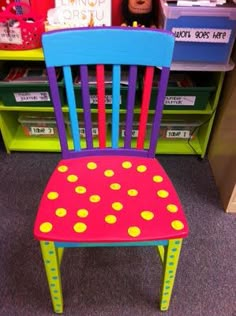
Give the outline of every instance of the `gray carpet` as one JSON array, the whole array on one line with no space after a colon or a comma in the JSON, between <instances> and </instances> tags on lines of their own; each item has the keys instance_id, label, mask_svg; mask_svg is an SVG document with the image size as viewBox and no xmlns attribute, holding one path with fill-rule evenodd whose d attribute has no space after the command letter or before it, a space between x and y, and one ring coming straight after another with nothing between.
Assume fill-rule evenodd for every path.
<instances>
[{"instance_id":1,"label":"gray carpet","mask_svg":"<svg viewBox=\"0 0 236 316\"><path fill-rule=\"evenodd\" d=\"M65 310L64 315L83 316L156 316L160 315L173 316L236 316L236 282L235 215L224 214L207 159L202 161L194 156L161 156L160 160L172 179L176 187L185 208L190 228L190 236L184 243L171 304L168 312L162 314L158 309L158 302L161 274L161 266L153 248L113 248L91 249L70 249L65 252L62 269ZM8 156L0 144L0 259L0 316L42 316L53 315L38 243L33 239L32 229L38 203L48 177L59 159L59 154L27 153L14 153Z\"/></svg>"}]
</instances>

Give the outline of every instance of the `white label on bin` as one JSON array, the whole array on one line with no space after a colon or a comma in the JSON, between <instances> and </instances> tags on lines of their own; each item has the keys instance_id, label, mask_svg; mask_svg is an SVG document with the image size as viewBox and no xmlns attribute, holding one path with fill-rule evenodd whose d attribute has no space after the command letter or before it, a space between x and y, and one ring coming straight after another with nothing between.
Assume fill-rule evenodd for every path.
<instances>
[{"instance_id":1,"label":"white label on bin","mask_svg":"<svg viewBox=\"0 0 236 316\"><path fill-rule=\"evenodd\" d=\"M48 127L31 126L30 129L30 135L54 135L54 128Z\"/></svg>"},{"instance_id":2,"label":"white label on bin","mask_svg":"<svg viewBox=\"0 0 236 316\"><path fill-rule=\"evenodd\" d=\"M7 44L14 44L21 45L23 42L21 33L21 29L16 27L9 27L1 26L0 29L0 43Z\"/></svg>"},{"instance_id":3,"label":"white label on bin","mask_svg":"<svg viewBox=\"0 0 236 316\"><path fill-rule=\"evenodd\" d=\"M190 136L190 131L188 130L167 130L166 134L166 138L190 138L191 134Z\"/></svg>"},{"instance_id":4,"label":"white label on bin","mask_svg":"<svg viewBox=\"0 0 236 316\"><path fill-rule=\"evenodd\" d=\"M98 104L98 99L97 95L90 95L90 104ZM105 95L105 104L112 104L112 95ZM120 105L121 103L121 95L120 97Z\"/></svg>"},{"instance_id":5,"label":"white label on bin","mask_svg":"<svg viewBox=\"0 0 236 316\"><path fill-rule=\"evenodd\" d=\"M165 105L180 106L194 106L196 98L196 96L166 96L165 99L164 103Z\"/></svg>"},{"instance_id":6,"label":"white label on bin","mask_svg":"<svg viewBox=\"0 0 236 316\"><path fill-rule=\"evenodd\" d=\"M132 136L131 134L132 138L137 138L138 136L138 130L136 129L132 129ZM125 129L122 129L121 132L121 136L124 137L125 137Z\"/></svg>"},{"instance_id":7,"label":"white label on bin","mask_svg":"<svg viewBox=\"0 0 236 316\"><path fill-rule=\"evenodd\" d=\"M227 29L218 29L198 28L174 28L176 27L172 28L172 32L174 33L176 42L177 41L184 42L198 42L217 43L228 43L230 39L231 34L231 30Z\"/></svg>"},{"instance_id":8,"label":"white label on bin","mask_svg":"<svg viewBox=\"0 0 236 316\"><path fill-rule=\"evenodd\" d=\"M79 128L80 135L83 139L84 138L86 137L85 128ZM92 136L94 137L98 135L98 128L92 128Z\"/></svg>"},{"instance_id":9,"label":"white label on bin","mask_svg":"<svg viewBox=\"0 0 236 316\"><path fill-rule=\"evenodd\" d=\"M14 93L15 98L16 102L35 102L50 101L50 97L49 93L45 91L46 92L24 92Z\"/></svg>"}]
</instances>

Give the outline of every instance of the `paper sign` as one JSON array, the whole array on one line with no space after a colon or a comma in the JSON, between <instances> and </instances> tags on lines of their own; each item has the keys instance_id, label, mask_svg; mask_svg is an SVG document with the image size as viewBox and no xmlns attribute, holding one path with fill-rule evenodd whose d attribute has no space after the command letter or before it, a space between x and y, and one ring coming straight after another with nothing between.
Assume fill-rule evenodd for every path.
<instances>
[{"instance_id":1,"label":"paper sign","mask_svg":"<svg viewBox=\"0 0 236 316\"><path fill-rule=\"evenodd\" d=\"M196 42L217 43L228 43L230 39L231 34L231 30L227 29L217 29L197 28L172 28L172 32L174 33L176 42L177 41L186 42Z\"/></svg>"},{"instance_id":2,"label":"paper sign","mask_svg":"<svg viewBox=\"0 0 236 316\"><path fill-rule=\"evenodd\" d=\"M97 95L90 95L90 104L98 104L98 99ZM112 95L105 95L105 104L112 104ZM121 95L120 97L120 105L121 103Z\"/></svg>"},{"instance_id":3,"label":"paper sign","mask_svg":"<svg viewBox=\"0 0 236 316\"><path fill-rule=\"evenodd\" d=\"M111 26L111 0L55 0L55 14L58 20L57 23L62 24L73 26L81 27L94 26Z\"/></svg>"},{"instance_id":4,"label":"paper sign","mask_svg":"<svg viewBox=\"0 0 236 316\"><path fill-rule=\"evenodd\" d=\"M132 138L137 138L138 136L138 130L136 129L132 129L132 135L131 133ZM122 129L121 132L121 136L124 137L125 137L125 129Z\"/></svg>"},{"instance_id":5,"label":"paper sign","mask_svg":"<svg viewBox=\"0 0 236 316\"><path fill-rule=\"evenodd\" d=\"M41 127L35 126L37 127L31 126L30 129L30 135L54 135L54 129L50 127Z\"/></svg>"},{"instance_id":6,"label":"paper sign","mask_svg":"<svg viewBox=\"0 0 236 316\"><path fill-rule=\"evenodd\" d=\"M0 43L9 44L14 44L21 45L23 42L21 34L21 30L20 28L10 27L6 27L0 26Z\"/></svg>"},{"instance_id":7,"label":"paper sign","mask_svg":"<svg viewBox=\"0 0 236 316\"><path fill-rule=\"evenodd\" d=\"M166 134L166 138L183 138L185 139L188 138L186 139L190 138L191 134L190 136L190 131L188 130L167 130Z\"/></svg>"},{"instance_id":8,"label":"paper sign","mask_svg":"<svg viewBox=\"0 0 236 316\"><path fill-rule=\"evenodd\" d=\"M46 101L50 101L50 96L48 92L21 92L19 93L14 93L15 98L16 102L37 102Z\"/></svg>"},{"instance_id":9,"label":"paper sign","mask_svg":"<svg viewBox=\"0 0 236 316\"><path fill-rule=\"evenodd\" d=\"M196 98L196 96L166 96L165 99L164 103L165 105L182 106L194 106Z\"/></svg>"}]
</instances>

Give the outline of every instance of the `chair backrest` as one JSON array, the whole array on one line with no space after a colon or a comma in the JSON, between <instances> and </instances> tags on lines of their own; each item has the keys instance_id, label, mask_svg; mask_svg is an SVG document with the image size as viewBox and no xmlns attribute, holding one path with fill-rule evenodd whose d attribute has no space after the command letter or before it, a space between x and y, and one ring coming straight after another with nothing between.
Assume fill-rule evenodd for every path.
<instances>
[{"instance_id":1,"label":"chair backrest","mask_svg":"<svg viewBox=\"0 0 236 316\"><path fill-rule=\"evenodd\" d=\"M52 99L54 107L63 157L68 158L81 155L111 154L124 154L151 157L155 155L156 147L162 114L163 106L168 80L174 45L174 36L168 32L154 29L113 27L97 27L62 30L50 32L43 34L42 41L44 54L48 75ZM65 86L68 107L68 111L62 107L57 78L57 67L62 68ZM96 92L97 104L94 110L91 105L91 89ZM121 110L121 94L123 88L127 97L125 108ZM149 106L153 94L152 89L156 89L154 105L154 110L150 111ZM68 131L65 123L65 119L69 120L72 140L68 141ZM92 133L95 120L97 121L98 139ZM156 71L161 73L154 86L153 78ZM122 84L123 74L127 74L125 85ZM123 128L123 142L120 138L121 124ZM134 125L137 130L135 141L133 137ZM152 129L147 138L147 127ZM110 81L110 85L106 83L108 75ZM81 125L85 135L81 135ZM137 102L140 90L142 95ZM91 80L91 71L95 77ZM109 88L110 98L106 93ZM75 76L79 84L75 84Z\"/></svg>"}]
</instances>

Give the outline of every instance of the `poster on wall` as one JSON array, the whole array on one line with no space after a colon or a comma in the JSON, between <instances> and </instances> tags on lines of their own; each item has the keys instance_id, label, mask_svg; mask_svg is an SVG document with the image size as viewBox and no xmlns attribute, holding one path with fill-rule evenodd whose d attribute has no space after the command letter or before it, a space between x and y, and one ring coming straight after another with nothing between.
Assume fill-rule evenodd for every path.
<instances>
[{"instance_id":1,"label":"poster on wall","mask_svg":"<svg viewBox=\"0 0 236 316\"><path fill-rule=\"evenodd\" d=\"M48 17L49 22L51 25L58 24L72 27L105 26L111 26L111 0L55 0L55 8L50 10L51 11Z\"/></svg>"}]
</instances>

